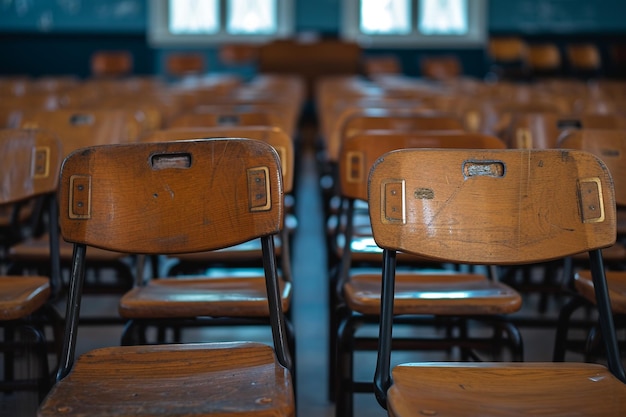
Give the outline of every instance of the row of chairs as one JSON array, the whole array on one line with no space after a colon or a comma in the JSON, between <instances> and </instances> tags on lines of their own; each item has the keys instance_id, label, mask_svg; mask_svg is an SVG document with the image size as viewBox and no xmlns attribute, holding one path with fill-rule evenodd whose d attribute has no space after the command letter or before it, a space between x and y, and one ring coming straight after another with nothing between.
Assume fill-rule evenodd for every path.
<instances>
[{"instance_id":1,"label":"row of chairs","mask_svg":"<svg viewBox=\"0 0 626 417\"><path fill-rule=\"evenodd\" d=\"M289 240L294 227L292 198L294 181L295 125L302 91L297 80L291 77L260 77L248 85L242 85L209 101L199 99L215 87L177 86L204 106L213 106L213 110L203 110L201 123L168 123L157 129L146 129L131 139L122 135L110 118L101 120L99 111L84 110L81 114L90 116L85 123L72 123L75 109L42 111L23 127L4 130L7 140L16 141L19 132L42 135L53 132L60 140L47 146L66 159L61 177L61 247L69 247L69 258L55 256L47 249L41 259L58 261L71 272L67 286L69 307L66 313L65 343L60 356L55 388L40 409L44 416L69 407L64 403L79 390L87 396L72 407L93 405L92 393L109 392L106 381L93 379L93 390L85 389L85 382L79 376L83 371L92 376L111 371L109 382L125 394L131 391L120 386L113 362L133 357L147 359L149 350L159 362L169 353L173 361L162 369L169 378L174 368L191 375L196 369L188 365L194 350L200 361L208 356L215 361L205 369L203 392L194 394L197 399L215 393L212 401L206 402L206 409L230 408L224 401L243 411L277 409L285 415L292 415L294 405L292 385L294 338L288 314L291 295ZM83 274L96 266L92 255L101 251L132 260L130 288L124 288L118 311L126 324L122 338L123 345L181 342L184 326L271 324L279 363L266 345L250 344L227 344L217 346L128 349L94 353L95 361L85 360L66 378L73 365L78 324L86 321L79 313L80 293L88 287ZM231 379L233 389L242 386L240 378L252 378L248 394L218 398L226 387L210 382L212 375L229 384L222 372L239 367L251 372L237 371ZM88 221L87 229L95 231L94 240L79 238L81 253L62 220ZM101 396L100 407L116 405L115 413L138 413L133 404L122 404ZM18 264L32 266L32 258L17 263L16 245L7 248L7 265L16 269ZM95 163L78 162L84 173L67 174L72 158L81 159L89 155ZM139 209L136 193L148 190L143 182L149 178L154 185ZM179 395L172 392L172 408L190 389L183 384ZM51 387L46 373L41 371L42 395ZM99 196L93 187L106 183L113 188ZM129 194L114 203L105 199L121 191ZM148 326L157 327L156 340L146 339ZM171 274L175 268L182 277L157 279L161 273ZM50 213L46 230L55 231L55 215ZM124 83L107 81L106 85L120 92ZM58 165L46 167L51 179L60 170ZM122 212L124 203L135 220L125 215L111 219ZM100 145L93 154L76 150ZM140 387L144 395L149 395L155 385ZM17 178L9 172L2 172L5 182ZM276 90L287 93L284 100L276 100ZM91 213L102 213L97 227ZM122 177L132 182L118 190ZM155 248L150 251L138 243L142 240ZM150 273L144 267L146 259L153 262ZM22 247L31 246L32 241L19 239ZM172 339L165 337L169 328L175 329ZM126 380L136 387L137 379L130 377ZM51 233L47 242L58 242ZM50 275L60 279L60 273L51 271ZM144 205L147 201L155 205L151 209ZM149 238L146 229L157 233ZM214 118L218 105L222 113ZM235 250L218 249L233 245ZM192 410L198 403L185 405Z\"/></svg>"},{"instance_id":2,"label":"row of chairs","mask_svg":"<svg viewBox=\"0 0 626 417\"><path fill-rule=\"evenodd\" d=\"M376 383L356 381L355 352L379 349L381 361L393 350L442 350L459 349L461 360L482 360L480 355L498 359L507 351L511 360L523 360L523 345L519 331L509 316L521 308L523 297L514 287L498 282L504 269L519 269L521 263L533 265L557 256L539 252L519 260L500 258L493 238L508 250L520 242L510 242L501 232L515 234L550 233L547 229L510 232L483 225L496 220L467 208L478 220L468 231L456 231L459 214L440 220L440 212L449 208L428 185L409 187L403 177L421 178L410 170L423 173L422 183L437 182L457 174L447 172L449 165L434 166L429 162L423 172L420 162L398 161L381 185L375 184L367 173L385 162L377 159L387 152L404 148L464 148L465 159L476 162L460 171L465 181L473 176L503 178L509 163L492 162L477 149L544 149L561 147L582 149L593 152L606 161L617 179L623 170L620 165L626 138L623 115L580 113L573 115L536 109L532 94L549 103L549 94L523 86L506 84L501 87L514 96L507 103L497 90L498 86L482 85L467 81L447 86L426 83L401 77L380 78L375 83L351 77L337 78L321 81L317 91L320 124L319 163L326 215L330 284L329 301L329 377L330 397L336 401L336 416L352 415L354 393L375 391L384 406L390 379L379 361ZM382 230L395 227L400 235L403 223L409 224L405 238L388 236L403 268L397 275L395 303L392 311L388 299L384 326L409 327L392 338L389 333L385 337L363 331L367 324L381 324L380 268L394 268L382 260L380 237L375 236L374 223ZM466 90L487 93L471 97L475 117L484 118L480 100L486 100L485 108L502 107L496 118L505 129L473 129L465 113ZM567 324L563 316L554 359L563 360ZM612 370L623 381L619 352L614 346L609 354ZM530 129L544 136L527 133L524 142L507 139L506 132ZM443 336L427 340L422 336L424 325L443 330ZM484 326L472 337L472 321L487 322L492 332L484 338ZM611 292L619 291L623 273L610 272ZM593 287L590 276L581 272L576 277L577 287ZM495 218L503 208L495 203L478 206ZM519 122L520 115L537 117L544 126L524 125ZM420 247L420 242L429 239L442 248L436 254ZM477 241L487 252L474 252L457 244ZM425 226L421 240L411 235L421 222L438 226ZM459 274L467 265L479 263L488 267L471 267L470 273ZM546 204L557 204L558 197L545 194ZM599 209L596 201L579 209L583 211ZM616 203L621 205L623 189L616 188ZM535 215L551 216L534 205ZM487 201L492 197L477 193L474 198ZM559 120L573 120L579 123L558 125ZM470 251L475 260L463 259L465 251ZM477 237L459 238L465 233L475 233ZM377 208L371 208L374 189ZM592 291L587 290L588 300L593 300ZM494 160L505 158L494 152ZM517 98L521 95L528 96L525 102ZM420 208L410 209L419 200ZM450 271L450 263L458 266ZM607 93L606 102L613 100Z\"/></svg>"},{"instance_id":3,"label":"row of chairs","mask_svg":"<svg viewBox=\"0 0 626 417\"><path fill-rule=\"evenodd\" d=\"M206 247L196 239L181 239L182 236L196 236L200 229L202 240L208 236L216 240L229 234L233 224L240 224L232 219L233 213L242 213L257 217L259 211L269 216L281 216L280 213L274 213L275 204L281 214L284 199L275 195L284 193L284 190L280 192L281 182L285 174L282 170L283 159L278 160L276 154L279 153L266 146L265 149L255 142L253 146L248 140L238 140L236 146L234 141L216 140L198 140L193 142L161 142L165 136L160 136L155 143L108 146L102 148L92 148L90 152L75 152L66 161L61 176L60 206L61 206L61 230L67 240L77 243L74 257L78 260L84 256L85 245L94 246L123 253L130 251L126 245L131 246L140 255L158 256L170 252L176 255L190 250L204 252L205 250L223 246L224 242L214 244L217 246ZM448 152L407 151L407 162L392 162L395 154L387 156L375 164L375 170L382 166L385 169L385 160L392 159L389 172L384 174L379 185L375 177L370 177L368 194L366 187L370 166L382 154L375 155L377 152L386 152L393 149L395 145L381 145L387 141L391 144L394 139L389 132L377 132L384 141L372 141L380 147L378 149L360 148L362 141L364 145L369 135L374 135L368 130L362 131L360 140L354 140L354 148L348 147L347 141L340 145L337 160L337 176L332 178L340 193L355 193L354 195L346 194L346 198L369 203L355 208L365 209L370 212L358 218L347 216L349 222L352 218L356 231L366 237L371 227L370 235L377 246L385 247L386 255L392 257L385 265L392 266L394 256L389 254L396 249L411 255L418 266L425 261L428 263L447 261L455 263L481 263L487 261L510 263L536 262L537 258L513 258L510 253L505 253L506 258L498 258L494 249L494 258L483 259L485 240L492 236L488 233L479 234L478 243L482 249L477 252L476 258L449 259L450 253L474 253L464 246L459 251L450 250L452 243L442 245L449 237L436 234L437 230L443 230L454 236L457 215L440 216L441 211L424 210L424 207L431 205L434 210L439 201L446 204L454 199L444 198L440 200L441 189L427 183L426 185L411 185L417 178L447 179L441 187L445 190L454 190L456 188L450 178L449 166L461 166L462 185L474 179L473 185L485 179L499 181L506 177L506 183L497 185L505 190L519 190L509 184L520 184L519 178L530 171L523 171L526 168L518 162L525 158L536 158L537 164L530 164L542 168L548 166L552 168L556 159L562 162L557 169L561 174L579 169L577 162L580 160L580 166L595 165L595 168L588 168L589 172L584 172L582 176L577 173L572 182L578 191L576 195L581 195L581 187L587 187L589 181L582 181L584 185L578 185L578 179L586 180L597 176L601 190L612 190L612 184L608 181L608 171L599 160L590 159L585 154L579 158L564 158L562 152L546 152L544 155L530 151L518 151L516 157L492 150L481 151L477 150L455 153L449 150ZM73 363L73 342L79 320L78 311L68 309L67 318L73 318L67 321L68 327L65 334L71 338L65 345L58 377L63 382L58 383L42 407L46 413L48 410L68 410L68 407L80 410L88 401L86 399L80 405L68 406L64 398L75 395L72 384L78 384L87 395L95 396L101 390L108 392L113 384L118 385L122 368L119 363L131 360L128 357L119 358L113 356L123 352L132 358L132 364L140 369L153 369L160 357L172 357L165 371L172 381L172 368L184 373L183 377L193 386L206 389L207 382L196 374L184 372L192 368L194 363L200 366L200 362L193 361L192 366L181 366L180 363L189 365L196 346L176 347L184 351L170 354L171 346L112 349L105 349L82 357L73 373L69 371ZM457 140L457 145L466 149L470 141L465 138L462 124L450 122L450 128L446 128L442 133L425 133L423 137L419 135L419 124L417 129L412 120L419 118L414 115L401 119L399 125L392 126L396 131L403 127L412 133L407 140L406 134L400 147L423 147L425 142L431 148L453 136L449 145L452 148L452 141ZM263 379L252 385L267 385L265 388L272 392L251 392L252 398L263 404L272 403L283 408L286 415L293 413L293 380L290 383L289 378ZM196 187L190 185L192 180L200 181L198 186L206 192L207 182L197 178L204 178L193 169L198 167L192 161L205 160L207 165L201 166L202 172L219 173L222 182L231 186L218 193L213 188L205 198L220 196L220 203L228 204L231 200L237 202L234 207L223 207L217 204L215 215L227 216L224 223L211 220L213 211L208 212L206 207L199 202L204 199ZM278 353L280 365L268 365L272 375L288 373L291 368L288 353L292 346L288 337L282 338L280 335L289 335L288 316L281 326L280 313L284 299L280 297L279 285L268 293L278 293L271 304L270 310L275 312L272 322L276 325L274 341L275 346L287 346L287 350ZM146 388L146 392L126 389L123 393L129 402L121 401L118 393L113 398L101 394L102 401L96 404L98 408L113 405L127 408L132 415L139 412L136 399L148 398L148 403L157 403L147 390L159 385L158 393L163 393L162 386L170 387L173 385L166 381L141 381L139 385ZM596 235L606 234L607 238L593 243L599 248L611 244L611 227L614 227L615 216L612 210L614 200L611 192L590 193L605 202L604 221L588 221L593 225L584 229L584 231ZM343 245L334 245L333 248L339 249L341 254L351 251L351 242L345 237L351 233L341 220L344 208L350 209L350 206L342 203L335 207L329 206L327 210L328 219L337 219L336 224L329 230L335 239L343 234ZM367 316L380 316L380 295L376 295L381 275L377 266L378 280L375 275L363 276L362 280L354 283L365 285L363 287L370 294ZM170 403L166 398L164 403L162 394L157 396L162 410L168 411L174 406L180 406L180 398L189 398L189 408L200 409L221 403L223 396L210 397L210 401L200 403L193 398L184 396L185 392L172 394ZM492 214L499 213L503 207L496 198L493 203L486 206L490 208L486 214L468 202L461 204L466 211L468 206L475 207L470 210L470 221L475 222L479 218L487 224L498 217ZM478 191L480 188L467 191L473 203L502 195L512 197L511 191L490 193L495 186L494 183L479 183L477 187L487 187L487 191ZM389 350L381 350L381 371L376 384L379 388L378 395L384 405L388 404L384 396L389 384L389 376L386 376L385 358ZM409 233L405 239L402 230L396 227L405 223L406 219L415 218L416 212L430 217L423 221L426 226L424 233L415 236L415 225L406 228ZM155 216L153 222L167 219L162 231L167 232L167 238L158 239L160 230L152 230L155 227L152 225L146 230L133 228L138 227L147 216ZM225 354L225 362L232 363L236 358L253 362L253 357L248 355L251 351L220 351ZM274 162L268 162L264 159L262 164L256 161L241 168L242 155L248 155L244 149L249 149L255 158L261 154L268 154L268 158ZM74 285L81 282L79 278L82 274L82 262L73 262L72 282L69 287L75 290L77 296L81 289ZM472 147L480 147L474 144L484 141L484 147L497 145L488 145L494 138L483 134L473 134ZM179 206L175 212L167 213L164 210L174 210L172 201L179 197L191 207L186 207L181 217ZM587 220L597 220L592 218L593 208L590 213L585 212L583 203L575 200L573 213L579 209L583 210L583 216L589 216ZM441 246L438 253L430 252L430 249L419 249L425 240L431 242L433 246ZM112 228L112 220L129 220L118 233ZM553 203L547 192L537 192L539 203ZM111 376L99 385L93 381L94 372ZM258 233L265 234L277 234L282 226L280 217L271 232L265 229ZM536 216L536 213L545 213L541 206L532 204L525 206ZM181 230L183 219L191 219L193 231ZM482 278L467 276L468 282L482 285L488 282ZM593 245L575 248L568 246L565 254L590 249ZM150 247L152 241L161 240L165 242L168 249ZM546 217L549 220L542 224L561 224L560 222L550 223L553 219L565 222L569 226L568 219ZM182 139L188 137L181 132L172 133L170 139ZM276 250L268 242L264 247L273 255L270 258L276 257ZM428 412L439 412L435 405L417 409ZM111 200L113 194L121 196L122 191L129 192L127 198ZM430 174L416 175L416 167L424 167ZM96 210L96 201L102 201L105 203L105 211ZM619 365L616 365L614 360L611 361L611 370L619 376ZM203 228L218 228L216 230L228 230L228 233L208 232ZM144 172L148 178L148 186L139 184ZM374 256L377 264L383 259L379 248ZM105 233L112 234L110 239L104 244L100 237ZM338 410L348 411L343 394L338 400L345 401ZM388 327L383 327L384 331L380 340L388 340ZM383 234L377 236L375 224L381 224ZM139 213L129 205L139 202L141 209ZM474 222L469 230L470 235L478 233ZM350 137L360 131L360 125L356 123ZM204 135L198 131L202 128L195 127L191 135ZM475 240L464 238L459 239L465 245ZM615 389L619 396L624 389L620 384ZM226 399L236 401L230 389ZM129 167L137 167L131 170L135 179L128 177ZM444 219L438 228L432 221ZM523 242L533 241L529 235L521 234L526 239ZM569 228L564 226L557 229L563 234ZM71 299L68 305L76 307L76 299ZM513 306L516 303L517 294L512 293ZM267 209L268 195L272 197L270 207ZM375 200L378 203L387 202L377 207L371 203ZM544 184L549 190L553 183L547 181ZM271 278L269 282L279 283L278 278ZM94 383L93 390L83 384ZM607 406L623 407L619 402ZM115 192L107 191L108 187L115 187ZM449 323L443 323L447 329L452 329ZM339 374L345 377L343 365ZM225 380L224 386L231 386L229 380ZM241 195L231 196L236 189ZM421 209L416 209L414 204L422 204ZM426 125L428 130L433 130L433 125ZM238 185L229 181L244 181ZM143 358L142 362L136 362L134 358ZM140 407L146 407L146 402L140 402ZM551 254L541 253L541 255L550 258ZM611 328L610 320L603 323ZM406 190L410 190L410 204ZM271 391L280 387L280 393ZM343 320L346 316L342 315L336 318ZM387 304L387 312L395 311L392 307L390 311ZM206 356L206 349L199 356ZM250 224L248 221L240 220L244 224ZM344 360L343 356L335 358L338 360ZM452 117L444 119L446 124ZM459 161L470 162L459 165ZM395 413L400 413L399 409L394 408ZM259 205L250 201L256 199ZM63 213L70 213L65 219ZM432 177L434 171L440 173ZM515 235L502 232L506 236ZM233 244L232 240L228 240L227 244ZM241 385L233 385L233 390ZM408 302L404 305L413 308ZM494 226L504 227L501 223ZM259 170L259 166L268 168ZM550 236L556 239L556 233ZM211 181L211 188L216 181ZM371 190L378 190L378 195ZM607 231L600 229L607 226ZM596 373L600 368L593 368ZM244 401L237 405L244 406ZM186 247L185 244L197 246ZM402 386L394 384L397 389ZM118 190L121 184L127 183ZM458 344L459 338L453 341ZM520 229L512 229L520 233ZM469 356L471 351L465 350ZM443 246L444 254L440 253ZM272 177L271 181L265 175ZM596 227L596 230L591 230L591 227ZM391 269L385 268L385 273ZM162 291L166 285L161 285ZM343 383L338 388L344 388ZM212 164L219 164L219 168ZM332 198L327 199L330 204ZM394 227L393 231L386 231ZM503 239L497 240L501 244ZM342 285L342 290L347 287ZM147 167L145 161L149 161ZM353 306L356 313L358 310ZM344 261L343 257L339 261Z\"/></svg>"}]
</instances>

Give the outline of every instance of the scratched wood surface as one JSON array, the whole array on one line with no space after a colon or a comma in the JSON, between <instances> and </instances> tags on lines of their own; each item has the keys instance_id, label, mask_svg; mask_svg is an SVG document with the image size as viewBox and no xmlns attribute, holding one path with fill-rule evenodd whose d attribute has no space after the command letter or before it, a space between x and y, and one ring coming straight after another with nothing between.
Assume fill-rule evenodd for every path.
<instances>
[{"instance_id":1,"label":"scratched wood surface","mask_svg":"<svg viewBox=\"0 0 626 417\"><path fill-rule=\"evenodd\" d=\"M394 383L389 392L390 415L395 417L414 416L482 416L487 417L540 416L623 416L626 412L626 386L610 374L606 368L596 364L510 363L446 363L434 364L425 363L401 365L395 368L393 374Z\"/></svg>"},{"instance_id":2,"label":"scratched wood surface","mask_svg":"<svg viewBox=\"0 0 626 417\"><path fill-rule=\"evenodd\" d=\"M99 417L126 416L233 416L237 415L262 416L294 416L294 402L289 371L277 364L271 347L263 344L249 343L223 343L120 347L97 349L81 356L70 375L54 386L37 413L39 417L57 416L61 415L70 417L85 416Z\"/></svg>"},{"instance_id":3,"label":"scratched wood surface","mask_svg":"<svg viewBox=\"0 0 626 417\"><path fill-rule=\"evenodd\" d=\"M254 140L254 146L244 146L242 140L249 144L250 140L214 139L206 141L165 142L158 144L115 145L105 151L98 147L78 151L65 160L61 176L60 199L60 221L63 237L70 242L83 243L104 249L129 253L159 254L207 251L234 245L267 234L278 233L282 226L282 202L283 195L278 156L268 144ZM266 176L257 180L253 173L266 172Z\"/></svg>"},{"instance_id":4,"label":"scratched wood surface","mask_svg":"<svg viewBox=\"0 0 626 417\"><path fill-rule=\"evenodd\" d=\"M419 255L452 262L488 264L516 264L550 260L596 248L610 247L615 241L615 202L608 170L600 160L590 153L568 150L526 151L506 150L424 150L396 150L380 158L370 176L369 193L370 216L375 240L381 248L391 248Z\"/></svg>"}]
</instances>

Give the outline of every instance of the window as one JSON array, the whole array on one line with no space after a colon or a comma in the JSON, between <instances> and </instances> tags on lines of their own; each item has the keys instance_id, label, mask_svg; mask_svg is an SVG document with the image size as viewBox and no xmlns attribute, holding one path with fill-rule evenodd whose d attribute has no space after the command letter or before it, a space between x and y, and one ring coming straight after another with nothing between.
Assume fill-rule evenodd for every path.
<instances>
[{"instance_id":1,"label":"window","mask_svg":"<svg viewBox=\"0 0 626 417\"><path fill-rule=\"evenodd\" d=\"M356 41L365 47L450 47L457 48L482 46L486 40L486 0L344 0L342 35L344 39Z\"/></svg>"},{"instance_id":2,"label":"window","mask_svg":"<svg viewBox=\"0 0 626 417\"><path fill-rule=\"evenodd\" d=\"M152 0L148 2L149 8L148 39L153 46L198 46L224 42L261 42L290 35L293 30L293 15L292 10L293 0Z\"/></svg>"}]
</instances>

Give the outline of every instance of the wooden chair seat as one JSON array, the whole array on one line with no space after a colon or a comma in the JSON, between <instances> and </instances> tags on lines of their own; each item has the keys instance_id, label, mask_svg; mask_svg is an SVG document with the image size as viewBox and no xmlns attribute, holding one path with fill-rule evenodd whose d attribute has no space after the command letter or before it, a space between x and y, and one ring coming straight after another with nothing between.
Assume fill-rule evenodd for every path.
<instances>
[{"instance_id":1,"label":"wooden chair seat","mask_svg":"<svg viewBox=\"0 0 626 417\"><path fill-rule=\"evenodd\" d=\"M545 416L602 415L621 416L626 412L626 386L611 374L605 367L594 364L508 363L450 363L414 363L397 366L393 371L393 385L388 391L389 414L397 417L421 415L449 416L454 415L507 416L519 416L538 415Z\"/></svg>"},{"instance_id":2,"label":"wooden chair seat","mask_svg":"<svg viewBox=\"0 0 626 417\"><path fill-rule=\"evenodd\" d=\"M70 375L56 384L47 400L37 413L41 417L62 415L67 416L164 416L168 415L207 416L243 415L250 416L290 415L289 410L293 411L294 403L289 371L277 362L271 347L260 343L226 343L120 347L98 349L80 357Z\"/></svg>"},{"instance_id":3,"label":"wooden chair seat","mask_svg":"<svg viewBox=\"0 0 626 417\"><path fill-rule=\"evenodd\" d=\"M267 317L269 313L264 277L196 278L157 279L151 281L144 286L136 287L124 295L120 301L119 311L122 316L129 319L146 318L152 319L156 318L193 317L205 316L216 317ZM280 281L280 288L283 310L287 311L290 303L292 288L291 283Z\"/></svg>"},{"instance_id":4,"label":"wooden chair seat","mask_svg":"<svg viewBox=\"0 0 626 417\"><path fill-rule=\"evenodd\" d=\"M521 296L517 292L502 284L489 280L483 275L476 274L442 273L407 274L397 273L396 280L394 314L431 315L485 315L513 313L521 307ZM380 315L380 303L381 299L380 288L380 272L370 274L354 274L344 287L344 295L347 303L352 310L369 315Z\"/></svg>"},{"instance_id":5,"label":"wooden chair seat","mask_svg":"<svg viewBox=\"0 0 626 417\"><path fill-rule=\"evenodd\" d=\"M618 271L607 271L606 275L611 302L611 306L614 313L622 314L626 314L626 272ZM595 299L595 294L593 282L591 278L591 274L589 270L581 270L575 276L575 287L578 292L587 299L593 303Z\"/></svg>"},{"instance_id":6,"label":"wooden chair seat","mask_svg":"<svg viewBox=\"0 0 626 417\"><path fill-rule=\"evenodd\" d=\"M50 285L48 277L34 276L2 276L0 279L0 320L4 321L20 319L28 316L43 306L49 299L51 292Z\"/></svg>"}]
</instances>

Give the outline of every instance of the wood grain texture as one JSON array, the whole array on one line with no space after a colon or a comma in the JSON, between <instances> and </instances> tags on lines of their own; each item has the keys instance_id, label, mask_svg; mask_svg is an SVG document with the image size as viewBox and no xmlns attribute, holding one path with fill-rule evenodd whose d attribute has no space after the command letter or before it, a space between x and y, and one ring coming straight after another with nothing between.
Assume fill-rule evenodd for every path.
<instances>
[{"instance_id":1,"label":"wood grain texture","mask_svg":"<svg viewBox=\"0 0 626 417\"><path fill-rule=\"evenodd\" d=\"M455 315L453 316L506 314L516 312L521 306L521 295L504 284L489 280L484 275L452 273L431 274L427 273L414 273L404 274L398 271L396 278L394 305L394 314ZM379 315L381 299L381 279L380 274L357 274L350 276L350 280L343 287L345 301L351 310L370 315Z\"/></svg>"},{"instance_id":2,"label":"wood grain texture","mask_svg":"<svg viewBox=\"0 0 626 417\"><path fill-rule=\"evenodd\" d=\"M215 416L294 416L294 400L289 372L277 363L271 347L262 344L261 343L223 343L122 347L98 349L81 356L70 375L55 385L37 413L39 417L57 416L61 415L70 417L87 416L95 417L132 416Z\"/></svg>"},{"instance_id":3,"label":"wood grain texture","mask_svg":"<svg viewBox=\"0 0 626 417\"><path fill-rule=\"evenodd\" d=\"M60 220L63 237L68 241L86 244L113 251L152 254L168 254L207 251L234 245L260 236L278 233L282 226L283 214L282 203L283 193L278 156L268 144L244 139L213 139L207 140L169 142L154 144L113 145L109 147L96 147L76 152L65 160L61 176L60 197ZM71 218L70 207L71 177L77 175L91 178L90 195L90 218ZM270 195L259 197L270 206L267 210L256 211L250 209L257 194L250 195L248 169L268 167L267 185ZM155 169L150 163L156 159L176 160L177 156L190 162L189 168L175 168Z\"/></svg>"},{"instance_id":4,"label":"wood grain texture","mask_svg":"<svg viewBox=\"0 0 626 417\"><path fill-rule=\"evenodd\" d=\"M14 320L26 317L44 305L49 298L51 292L48 277L38 276L0 276L0 320Z\"/></svg>"},{"instance_id":5,"label":"wood grain texture","mask_svg":"<svg viewBox=\"0 0 626 417\"><path fill-rule=\"evenodd\" d=\"M405 132L380 130L382 131L365 131L343 139L339 160L339 180L342 196L367 201L367 184L369 171L379 157L389 151L406 148L443 148L486 149L505 149L506 145L499 139L495 137L478 133L474 133L442 131L409 131Z\"/></svg>"},{"instance_id":6,"label":"wood grain texture","mask_svg":"<svg viewBox=\"0 0 626 417\"><path fill-rule=\"evenodd\" d=\"M0 204L4 207L10 206L14 203L38 196L55 193L57 189L62 156L62 150L60 142L52 133L40 130L5 129L0 131ZM50 278L41 276L0 276L0 320L14 320L26 317L44 305L51 295Z\"/></svg>"},{"instance_id":7,"label":"wood grain texture","mask_svg":"<svg viewBox=\"0 0 626 417\"><path fill-rule=\"evenodd\" d=\"M185 278L151 280L144 286L133 288L121 298L119 308L120 316L127 318L190 318L202 316L217 317L269 317L269 312L265 281L265 277L238 277L202 279L198 278L184 279ZM280 288L283 311L288 311L292 293L292 287L290 283L280 280Z\"/></svg>"},{"instance_id":8,"label":"wood grain texture","mask_svg":"<svg viewBox=\"0 0 626 417\"><path fill-rule=\"evenodd\" d=\"M442 363L436 364L422 363L397 366L393 372L394 385L389 391L389 414L395 417L416 416L480 416L484 417L543 416L621 416L626 414L626 386L609 373L606 368L594 364L482 363L478 364L464 363Z\"/></svg>"},{"instance_id":9,"label":"wood grain texture","mask_svg":"<svg viewBox=\"0 0 626 417\"><path fill-rule=\"evenodd\" d=\"M532 151L502 150L439 150L426 149L393 151L380 158L369 180L370 216L375 240L380 247L394 249L451 262L490 264L516 264L549 260L593 249L611 246L615 241L615 204L610 177L605 165L590 153L565 150ZM391 192L388 184L401 184L396 199L390 199L388 207L383 195Z\"/></svg>"},{"instance_id":10,"label":"wood grain texture","mask_svg":"<svg viewBox=\"0 0 626 417\"><path fill-rule=\"evenodd\" d=\"M294 147L293 140L280 127L272 126L216 126L212 127L184 127L163 129L149 132L140 139L144 142L152 142L195 139L225 137L238 138L246 138L264 141L276 149L281 160L281 167L283 179L284 193L290 193L293 191L294 165Z\"/></svg>"},{"instance_id":11,"label":"wood grain texture","mask_svg":"<svg viewBox=\"0 0 626 417\"><path fill-rule=\"evenodd\" d=\"M626 314L626 272L618 271L606 271L606 277L611 303L612 311L619 314ZM595 305L596 299L593 281L589 270L581 270L575 274L574 279L575 288L579 293Z\"/></svg>"},{"instance_id":12,"label":"wood grain texture","mask_svg":"<svg viewBox=\"0 0 626 417\"><path fill-rule=\"evenodd\" d=\"M32 197L56 191L59 179L58 175L62 160L62 146L57 137L51 131L32 129L5 129L0 131L0 205L14 203ZM38 155L36 148L42 150Z\"/></svg>"},{"instance_id":13,"label":"wood grain texture","mask_svg":"<svg viewBox=\"0 0 626 417\"><path fill-rule=\"evenodd\" d=\"M44 129L53 132L62 142L65 157L75 150L90 146L118 143L134 142L141 133L141 125L135 118L134 113L128 110L107 109L91 110L81 109L59 109L52 111L33 111L25 112L21 120L21 127Z\"/></svg>"}]
</instances>

